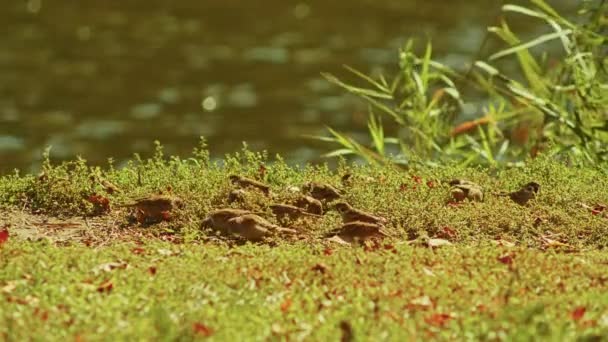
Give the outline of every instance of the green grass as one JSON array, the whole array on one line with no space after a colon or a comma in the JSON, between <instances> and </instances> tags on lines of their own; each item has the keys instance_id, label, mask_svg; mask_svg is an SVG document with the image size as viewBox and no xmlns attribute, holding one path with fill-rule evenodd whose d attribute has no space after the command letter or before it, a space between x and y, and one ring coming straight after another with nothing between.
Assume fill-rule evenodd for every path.
<instances>
[{"instance_id":1,"label":"green grass","mask_svg":"<svg viewBox=\"0 0 608 342\"><path fill-rule=\"evenodd\" d=\"M0 228L9 223L9 240L0 246L0 340L186 340L204 337L193 328L197 323L209 328L209 338L219 340L337 340L343 332L339 325L351 327L356 340L405 339L470 340L570 340L608 335L608 278L605 271L608 260L608 217L605 211L594 213L580 204L595 207L608 202L608 176L599 168L579 168L542 155L522 168L497 170L452 166L399 169L389 166L359 166L343 163L334 171L325 166L290 167L280 160L269 163L265 155L245 150L214 164L204 149L197 150L191 159L165 158L160 147L151 159L137 158L123 168L89 166L83 159L58 165L44 162L44 177L19 174L0 177ZM262 212L269 220L274 221L266 205L293 197L288 188L313 180L331 183L346 190L346 200L356 206L390 218L386 230L394 237L376 245L343 247L322 239L324 233L341 225L339 215L333 210L316 221L292 223L306 234L306 239L296 242L277 239L259 244L238 244L199 227L209 210L226 207L230 186L227 175L234 173L262 179L272 187L273 199L253 196L242 206ZM186 206L170 221L147 227L129 221L129 209L119 206L134 197L166 191L182 198ZM484 203L445 204L450 190L440 181L462 176L478 183L487 191ZM515 189L532 179L542 185L538 198L525 207L491 193ZM454 245L433 250L408 241L425 238L448 238ZM99 214L87 198L94 193L107 197L113 210ZM122 192L108 195L98 183L90 180L92 175L112 181ZM340 185L341 175L353 172L355 183L348 187ZM113 262L117 268L105 272L102 265ZM495 244L500 240L514 243L513 248ZM78 234L66 233L70 229L80 223ZM585 311L581 319L573 319L577 312ZM104 282L111 290L99 289Z\"/></svg>"},{"instance_id":2,"label":"green grass","mask_svg":"<svg viewBox=\"0 0 608 342\"><path fill-rule=\"evenodd\" d=\"M573 255L546 253L527 249L483 248L446 248L436 251L402 245L370 251L345 247L324 247L301 244L272 247L250 245L235 249L219 246L193 244L179 245L151 242L142 245L120 244L100 249L91 249L83 246L61 247L37 243L9 242L0 251L0 280L15 286L0 303L0 334L6 341L37 340L73 340L78 336L85 341L110 340L190 340L200 336L192 328L197 322L211 329L211 338L219 341L236 340L338 340L342 333L339 325L343 320L349 323L357 340L465 340L570 340L587 337L591 340L608 334L607 254L595 252ZM126 267L103 272L99 266L111 262L126 263ZM512 254L513 266L499 262L498 257ZM113 286L109 292L100 292L99 285L109 281ZM586 308L583 317L575 321L573 314L577 308ZM150 274L149 267L157 269L155 275Z\"/></svg>"}]
</instances>

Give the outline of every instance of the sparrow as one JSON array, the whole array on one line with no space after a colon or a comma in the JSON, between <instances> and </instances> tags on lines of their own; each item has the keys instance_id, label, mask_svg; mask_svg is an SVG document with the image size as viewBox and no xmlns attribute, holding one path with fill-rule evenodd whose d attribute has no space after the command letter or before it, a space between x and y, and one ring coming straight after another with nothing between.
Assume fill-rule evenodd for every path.
<instances>
[{"instance_id":1,"label":"sparrow","mask_svg":"<svg viewBox=\"0 0 608 342\"><path fill-rule=\"evenodd\" d=\"M341 197L342 195L340 191L332 185L313 182L305 184L302 188L303 191L310 194L314 198L318 200L325 201L332 201L337 199Z\"/></svg>"},{"instance_id":2,"label":"sparrow","mask_svg":"<svg viewBox=\"0 0 608 342\"><path fill-rule=\"evenodd\" d=\"M248 211L235 209L220 209L209 214L207 218L203 222L204 225L214 228L225 234L232 235L237 235L251 241L259 241L266 237L273 235L274 233L293 234L297 234L296 230L280 227L271 223L263 218Z\"/></svg>"},{"instance_id":3,"label":"sparrow","mask_svg":"<svg viewBox=\"0 0 608 342\"><path fill-rule=\"evenodd\" d=\"M242 188L255 188L259 190L265 194L265 195L269 195L270 191L270 187L267 185L258 181L248 178L236 175L230 175L229 178L232 183Z\"/></svg>"},{"instance_id":4,"label":"sparrow","mask_svg":"<svg viewBox=\"0 0 608 342\"><path fill-rule=\"evenodd\" d=\"M97 183L103 187L107 194L121 193L121 191L119 187L97 174L92 174L89 178L93 183Z\"/></svg>"},{"instance_id":5,"label":"sparrow","mask_svg":"<svg viewBox=\"0 0 608 342\"><path fill-rule=\"evenodd\" d=\"M279 219L283 219L287 217L291 220L297 219L301 217L321 217L321 215L314 214L310 213L303 209L299 207L293 205L285 204L273 204L269 206L272 211Z\"/></svg>"},{"instance_id":6,"label":"sparrow","mask_svg":"<svg viewBox=\"0 0 608 342\"><path fill-rule=\"evenodd\" d=\"M540 185L535 182L530 182L525 184L521 189L510 193L500 193L496 195L501 196L509 196L511 200L520 205L527 205L528 201L535 198L540 189Z\"/></svg>"},{"instance_id":7,"label":"sparrow","mask_svg":"<svg viewBox=\"0 0 608 342\"><path fill-rule=\"evenodd\" d=\"M309 213L319 215L323 215L323 205L319 200L314 198L310 196L303 195L294 200L294 205L305 210Z\"/></svg>"},{"instance_id":8,"label":"sparrow","mask_svg":"<svg viewBox=\"0 0 608 342\"><path fill-rule=\"evenodd\" d=\"M99 178L99 183L104 189L108 194L121 193L121 192L120 188L111 182L105 179L101 178Z\"/></svg>"},{"instance_id":9,"label":"sparrow","mask_svg":"<svg viewBox=\"0 0 608 342\"><path fill-rule=\"evenodd\" d=\"M358 240L361 241L376 237L381 238L390 236L382 230L383 226L367 222L356 221L354 222L345 223L345 224L339 228L333 230L326 234L325 233L325 237L330 237L337 236L346 241L350 242Z\"/></svg>"},{"instance_id":10,"label":"sparrow","mask_svg":"<svg viewBox=\"0 0 608 342\"><path fill-rule=\"evenodd\" d=\"M483 191L482 187L474 183L467 180L459 179L455 179L449 182L451 186L450 192L452 199L458 202L468 199L471 201L483 202Z\"/></svg>"},{"instance_id":11,"label":"sparrow","mask_svg":"<svg viewBox=\"0 0 608 342\"><path fill-rule=\"evenodd\" d=\"M135 208L135 214L138 222L153 223L157 223L169 219L173 210L177 208L184 209L184 201L178 197L166 195L151 195L151 196L135 199L133 202L122 205L119 207L128 207Z\"/></svg>"},{"instance_id":12,"label":"sparrow","mask_svg":"<svg viewBox=\"0 0 608 342\"><path fill-rule=\"evenodd\" d=\"M345 202L340 202L335 204L335 208L341 215L344 223L356 222L356 221L382 225L387 223L388 221L386 218L380 217L364 211L353 208L351 205Z\"/></svg>"},{"instance_id":13,"label":"sparrow","mask_svg":"<svg viewBox=\"0 0 608 342\"><path fill-rule=\"evenodd\" d=\"M202 225L206 227L214 228L220 230L224 230L226 226L227 221L235 217L241 216L252 213L251 211L239 209L225 208L227 209L219 209L211 212L207 215L206 219L202 221Z\"/></svg>"}]
</instances>

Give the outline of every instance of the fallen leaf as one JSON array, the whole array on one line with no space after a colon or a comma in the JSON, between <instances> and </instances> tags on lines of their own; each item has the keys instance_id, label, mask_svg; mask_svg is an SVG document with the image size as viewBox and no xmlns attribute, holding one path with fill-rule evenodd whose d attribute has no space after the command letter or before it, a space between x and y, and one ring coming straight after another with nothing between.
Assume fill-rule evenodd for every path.
<instances>
[{"instance_id":1,"label":"fallen leaf","mask_svg":"<svg viewBox=\"0 0 608 342\"><path fill-rule=\"evenodd\" d=\"M412 179L415 183L420 184L422 183L422 179L421 177L416 175L412 175Z\"/></svg>"},{"instance_id":2,"label":"fallen leaf","mask_svg":"<svg viewBox=\"0 0 608 342\"><path fill-rule=\"evenodd\" d=\"M429 188L433 188L435 187L435 183L432 181L430 180L426 182L426 184Z\"/></svg>"},{"instance_id":3,"label":"fallen leaf","mask_svg":"<svg viewBox=\"0 0 608 342\"><path fill-rule=\"evenodd\" d=\"M292 300L290 298L286 298L284 302L280 305L280 308L283 313L287 313L292 304Z\"/></svg>"},{"instance_id":4,"label":"fallen leaf","mask_svg":"<svg viewBox=\"0 0 608 342\"><path fill-rule=\"evenodd\" d=\"M406 305L406 308L411 311L418 310L426 310L435 306L432 300L426 294L425 296L419 297L412 300Z\"/></svg>"},{"instance_id":5,"label":"fallen leaf","mask_svg":"<svg viewBox=\"0 0 608 342\"><path fill-rule=\"evenodd\" d=\"M333 254L333 250L330 248L328 247L324 249L323 254L326 256L331 256Z\"/></svg>"},{"instance_id":6,"label":"fallen leaf","mask_svg":"<svg viewBox=\"0 0 608 342\"><path fill-rule=\"evenodd\" d=\"M586 308L581 306L580 307L576 307L571 313L570 315L572 319L576 321L580 321L582 319L586 312Z\"/></svg>"},{"instance_id":7,"label":"fallen leaf","mask_svg":"<svg viewBox=\"0 0 608 342\"><path fill-rule=\"evenodd\" d=\"M450 319L452 318L450 314L440 313L436 313L432 315L426 318L425 317L425 322L428 324L436 326L441 327L445 326Z\"/></svg>"},{"instance_id":8,"label":"fallen leaf","mask_svg":"<svg viewBox=\"0 0 608 342\"><path fill-rule=\"evenodd\" d=\"M113 287L113 283L109 280L107 280L99 285L97 288L97 292L102 293L108 293L112 291Z\"/></svg>"},{"instance_id":9,"label":"fallen leaf","mask_svg":"<svg viewBox=\"0 0 608 342\"><path fill-rule=\"evenodd\" d=\"M157 268L155 266L151 266L148 268L148 272L152 275L155 275L157 272Z\"/></svg>"},{"instance_id":10,"label":"fallen leaf","mask_svg":"<svg viewBox=\"0 0 608 342\"><path fill-rule=\"evenodd\" d=\"M9 281L6 285L1 288L1 291L4 293L9 293L13 291L16 287L17 286L17 282L11 281Z\"/></svg>"},{"instance_id":11,"label":"fallen leaf","mask_svg":"<svg viewBox=\"0 0 608 342\"><path fill-rule=\"evenodd\" d=\"M326 239L328 241L337 243L343 245L350 245L350 243L343 239L339 236L337 235L335 235L331 237Z\"/></svg>"},{"instance_id":12,"label":"fallen leaf","mask_svg":"<svg viewBox=\"0 0 608 342\"><path fill-rule=\"evenodd\" d=\"M195 334L205 337L209 337L210 336L214 333L212 329L201 323L198 322L194 323L192 327Z\"/></svg>"},{"instance_id":13,"label":"fallen leaf","mask_svg":"<svg viewBox=\"0 0 608 342\"><path fill-rule=\"evenodd\" d=\"M567 251L575 251L576 249L575 247L569 244L564 243L557 240L552 239L546 236L541 236L540 238L542 245L543 248L549 248L564 249Z\"/></svg>"},{"instance_id":14,"label":"fallen leaf","mask_svg":"<svg viewBox=\"0 0 608 342\"><path fill-rule=\"evenodd\" d=\"M510 247L514 247L515 245L514 243L506 240L500 239L498 240L492 240L492 243L498 246Z\"/></svg>"},{"instance_id":15,"label":"fallen leaf","mask_svg":"<svg viewBox=\"0 0 608 342\"><path fill-rule=\"evenodd\" d=\"M440 247L453 245L450 241L443 239L435 238L431 238L433 239L429 239L427 245L429 246L427 247L435 248Z\"/></svg>"},{"instance_id":16,"label":"fallen leaf","mask_svg":"<svg viewBox=\"0 0 608 342\"><path fill-rule=\"evenodd\" d=\"M514 261L515 255L511 253L510 253L497 257L498 261L509 266L512 266Z\"/></svg>"},{"instance_id":17,"label":"fallen leaf","mask_svg":"<svg viewBox=\"0 0 608 342\"><path fill-rule=\"evenodd\" d=\"M95 214L100 214L109 212L111 210L110 206L110 202L109 199L103 196L95 194L91 194L93 195L88 196L87 200L92 204L93 204Z\"/></svg>"},{"instance_id":18,"label":"fallen leaf","mask_svg":"<svg viewBox=\"0 0 608 342\"><path fill-rule=\"evenodd\" d=\"M94 273L98 273L102 271L106 272L110 272L116 269L126 269L129 265L125 262L121 261L119 262L110 262L98 265L93 270Z\"/></svg>"},{"instance_id":19,"label":"fallen leaf","mask_svg":"<svg viewBox=\"0 0 608 342\"><path fill-rule=\"evenodd\" d=\"M422 270L425 275L433 277L437 277L436 276L432 270L426 267L423 267Z\"/></svg>"},{"instance_id":20,"label":"fallen leaf","mask_svg":"<svg viewBox=\"0 0 608 342\"><path fill-rule=\"evenodd\" d=\"M7 228L5 227L1 230L0 231L0 246L5 243L8 239L9 237L9 233Z\"/></svg>"},{"instance_id":21,"label":"fallen leaf","mask_svg":"<svg viewBox=\"0 0 608 342\"><path fill-rule=\"evenodd\" d=\"M444 226L440 231L438 235L443 238L448 239L452 239L456 238L457 234L455 230L452 228L448 226Z\"/></svg>"},{"instance_id":22,"label":"fallen leaf","mask_svg":"<svg viewBox=\"0 0 608 342\"><path fill-rule=\"evenodd\" d=\"M141 255L145 253L145 249L140 247L136 247L132 249L131 248L131 252L136 255Z\"/></svg>"}]
</instances>

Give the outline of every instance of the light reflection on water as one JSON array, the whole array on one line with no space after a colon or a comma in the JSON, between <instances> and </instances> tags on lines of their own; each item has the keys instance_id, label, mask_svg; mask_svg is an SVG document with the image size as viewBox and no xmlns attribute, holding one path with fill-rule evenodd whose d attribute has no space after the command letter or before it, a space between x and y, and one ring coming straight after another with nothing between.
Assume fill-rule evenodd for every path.
<instances>
[{"instance_id":1,"label":"light reflection on water","mask_svg":"<svg viewBox=\"0 0 608 342\"><path fill-rule=\"evenodd\" d=\"M169 153L189 154L201 135L207 137L213 156L240 149L244 140L253 148L282 154L290 162L315 161L329 146L303 139L302 135L323 135L325 124L353 133L365 130L365 106L327 83L320 76L321 70L345 76L341 64L347 64L363 70L393 70L396 60L396 50L409 36L432 37L437 57L453 65L462 65L470 60L484 34L484 28L497 13L498 1L451 0L448 7L445 0L410 1L376 0L292 1L281 0L250 2L232 0L182 1L58 1L30 0L4 4L0 19L7 30L0 38L0 173L16 167L28 169L38 164L45 145L53 145L52 156L62 159L80 155L94 163L104 163L109 156L121 161L136 152L146 155L151 152L155 138L162 141Z\"/></svg>"}]
</instances>

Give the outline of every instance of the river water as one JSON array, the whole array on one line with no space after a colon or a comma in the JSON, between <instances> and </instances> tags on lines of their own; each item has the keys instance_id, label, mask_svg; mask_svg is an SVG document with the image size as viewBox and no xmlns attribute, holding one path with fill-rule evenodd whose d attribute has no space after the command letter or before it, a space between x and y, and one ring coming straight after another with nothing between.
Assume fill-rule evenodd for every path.
<instances>
[{"instance_id":1,"label":"river water","mask_svg":"<svg viewBox=\"0 0 608 342\"><path fill-rule=\"evenodd\" d=\"M169 154L189 155L201 135L206 137L213 156L218 157L241 148L244 140L253 149L267 149L271 154L279 153L291 162L318 161L320 155L332 146L305 139L302 135L326 135L325 124L355 135L365 133L365 105L324 81L319 72L347 75L341 65L348 64L365 72L395 69L398 48L410 37L417 37L421 47L427 38L433 41L436 58L453 66L463 66L473 57L485 33L485 26L495 22L501 1L441 0L313 0L309 1L265 0L258 1L214 0L163 1L159 0L56 1L26 0L4 3L0 16L3 28L0 37L0 172L6 173L16 167L30 172L38 167L45 146L52 146L51 156L58 160L81 156L95 164L103 164L111 156L119 163L135 153L150 155L154 140L160 140ZM522 21L523 30L535 32L536 26Z\"/></svg>"}]
</instances>

